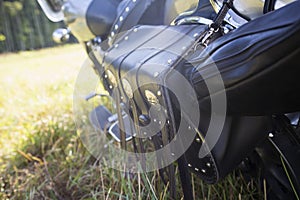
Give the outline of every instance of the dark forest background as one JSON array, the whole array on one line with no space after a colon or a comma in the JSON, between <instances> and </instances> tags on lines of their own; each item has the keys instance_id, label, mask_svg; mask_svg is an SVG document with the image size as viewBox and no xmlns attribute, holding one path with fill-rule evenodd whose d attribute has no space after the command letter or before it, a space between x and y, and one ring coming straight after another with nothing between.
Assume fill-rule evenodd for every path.
<instances>
[{"instance_id":1,"label":"dark forest background","mask_svg":"<svg viewBox=\"0 0 300 200\"><path fill-rule=\"evenodd\" d=\"M35 0L0 0L0 53L7 52L15 52L19 51L28 50L38 49L46 47L54 46L55 44L52 39L52 34L55 29L63 25L58 23L53 23L46 18L46 17Z\"/></svg>"}]
</instances>

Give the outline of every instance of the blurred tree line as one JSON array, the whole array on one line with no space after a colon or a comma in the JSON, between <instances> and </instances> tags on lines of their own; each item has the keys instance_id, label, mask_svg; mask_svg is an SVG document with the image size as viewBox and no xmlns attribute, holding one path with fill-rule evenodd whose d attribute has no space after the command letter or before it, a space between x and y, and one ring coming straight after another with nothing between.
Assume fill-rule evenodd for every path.
<instances>
[{"instance_id":1,"label":"blurred tree line","mask_svg":"<svg viewBox=\"0 0 300 200\"><path fill-rule=\"evenodd\" d=\"M29 50L53 46L55 44L52 40L52 32L58 27L62 24L53 23L48 20L44 14L35 0L0 0L0 53L5 52L13 52L25 50Z\"/></svg>"}]
</instances>

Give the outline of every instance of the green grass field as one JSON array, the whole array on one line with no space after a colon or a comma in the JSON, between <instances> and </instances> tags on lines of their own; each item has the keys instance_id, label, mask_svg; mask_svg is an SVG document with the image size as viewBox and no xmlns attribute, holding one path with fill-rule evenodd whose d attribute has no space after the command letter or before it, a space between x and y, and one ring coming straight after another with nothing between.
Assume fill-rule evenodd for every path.
<instances>
[{"instance_id":1,"label":"green grass field","mask_svg":"<svg viewBox=\"0 0 300 200\"><path fill-rule=\"evenodd\" d=\"M126 176L121 172L108 168L101 164L88 153L82 143L73 121L72 108L72 103L74 84L81 65L86 58L83 48L79 45L70 45L37 51L14 54L0 55L0 184L0 199L37 199L56 199L60 200L95 199L168 199L168 192L158 177L157 173L141 174ZM212 186L207 185L197 178L193 176L193 187L198 199L261 199L263 194L256 188L255 182L246 183L243 178L236 176L237 171L216 185ZM178 188L178 199L182 199L182 194Z\"/></svg>"}]
</instances>

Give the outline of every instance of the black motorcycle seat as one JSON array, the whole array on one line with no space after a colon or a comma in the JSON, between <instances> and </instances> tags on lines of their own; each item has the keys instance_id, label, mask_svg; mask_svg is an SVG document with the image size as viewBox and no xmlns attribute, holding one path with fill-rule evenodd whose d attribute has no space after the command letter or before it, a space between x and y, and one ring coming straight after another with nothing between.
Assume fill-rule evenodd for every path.
<instances>
[{"instance_id":1,"label":"black motorcycle seat","mask_svg":"<svg viewBox=\"0 0 300 200\"><path fill-rule=\"evenodd\" d=\"M197 68L192 71L191 80L199 97L199 102L203 102L203 109L209 105L209 95L207 90L205 91L204 81L201 74L208 73L213 78L216 74L220 73L224 82L227 98L228 114L249 115L263 115L293 112L300 110L300 95L296 92L300 90L299 76L300 72L300 17L299 13L300 3L299 1L252 21L232 32L216 40L197 56L191 62ZM207 72L209 67L213 62L217 67L219 72L213 71ZM208 59L206 55L210 55Z\"/></svg>"}]
</instances>

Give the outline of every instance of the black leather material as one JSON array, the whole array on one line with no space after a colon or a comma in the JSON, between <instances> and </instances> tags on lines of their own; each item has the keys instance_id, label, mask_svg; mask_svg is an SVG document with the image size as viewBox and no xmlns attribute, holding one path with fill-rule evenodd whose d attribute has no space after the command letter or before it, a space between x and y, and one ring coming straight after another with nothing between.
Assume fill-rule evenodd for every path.
<instances>
[{"instance_id":1,"label":"black leather material","mask_svg":"<svg viewBox=\"0 0 300 200\"><path fill-rule=\"evenodd\" d=\"M102 66L105 66L103 78L106 88L112 94L114 82L107 75L109 70L113 74L115 78L120 84L117 89L120 90L124 105L130 110L129 99L131 98L127 95L121 80L125 78L135 90L133 99L137 105L137 109L138 115L149 115L149 110L150 106L145 95L146 90L152 91L156 95L158 90L162 92L161 97L157 96L162 106L169 109L167 119L174 123L176 129L180 121L185 127L192 126L194 123L190 117L194 115L190 111L187 117L181 116L176 104L175 98L165 91L164 84L171 85L182 85L173 74L174 67L182 66L185 61L182 56L188 52L193 51L195 42L204 32L206 28L205 26L184 26L160 27L143 26L135 28L128 32L114 44L114 46L107 51L103 60ZM199 159L198 154L200 148L203 144L198 141L196 136L193 140L190 147L185 153L184 158L188 168L198 175L204 180L209 183L214 183L231 171L254 147L256 143L265 137L270 124L267 117L255 117L251 118L241 117L232 119L230 116L227 120L218 146L209 153L206 157ZM209 122L210 117L202 113L200 124L195 129L199 128L199 132L203 133L202 137L205 137L205 132ZM188 104L193 111L194 102L187 97ZM184 75L189 69L188 67L186 72L183 68L177 71ZM154 84L145 84L151 80ZM153 118L159 119L159 116L150 116ZM196 134L193 128L189 130ZM179 65L173 65L178 61ZM180 141L185 144L188 141ZM206 164L209 163L209 168Z\"/></svg>"},{"instance_id":2,"label":"black leather material","mask_svg":"<svg viewBox=\"0 0 300 200\"><path fill-rule=\"evenodd\" d=\"M300 69L300 16L299 14L300 2L296 1L288 6L270 13L250 22L213 42L204 52L202 48L191 62L197 66L197 70L191 68L191 80L197 92L200 103L204 109L210 106L210 98L203 79L200 73L207 73L211 78L216 77L217 71L206 72L212 59L223 79L226 89L228 114L235 115L263 115L294 112L300 110L300 96L298 92L300 89L299 79Z\"/></svg>"},{"instance_id":3,"label":"black leather material","mask_svg":"<svg viewBox=\"0 0 300 200\"><path fill-rule=\"evenodd\" d=\"M110 32L110 44L114 43L118 38L122 36L124 32L128 31L130 29L134 26L143 24L144 25L160 25L164 24L164 22L165 0L146 0L138 1L128 0L124 0L119 4L118 9L117 16L114 22Z\"/></svg>"},{"instance_id":4,"label":"black leather material","mask_svg":"<svg viewBox=\"0 0 300 200\"><path fill-rule=\"evenodd\" d=\"M103 79L107 90L112 94L113 89L117 89L123 98L124 105L130 110L129 99L135 102L138 115L148 115L150 106L149 99L145 94L146 89L153 92L160 104L167 108L166 112L167 118L177 129L181 118L184 123L197 129L201 137L205 137L211 115L211 107L210 96L219 94L219 90L209 95L206 85L202 77L203 73L211 79L219 73L223 79L227 98L227 117L224 128L217 144L207 156L199 159L197 153L201 145L208 145L197 142L197 136L184 156L189 168L200 176L208 183L214 183L234 169L245 156L254 149L255 145L265 138L271 129L271 123L268 115L281 112L298 111L300 107L299 96L297 92L300 88L297 78L299 73L300 16L298 13L300 2L298 1L290 5L259 18L212 42L207 48L194 46L195 42L205 31L206 26L163 26L157 27L145 26L135 27L116 40L115 44L103 55ZM179 114L182 109L172 94L166 89L164 85L179 87L189 97L191 91L178 81L179 75L175 71L184 76L192 85L196 92L201 112L201 121L196 125L193 119L194 112L186 112L184 116ZM133 89L133 95L132 100L122 81L123 77L127 80ZM187 103L192 108L196 105L192 98L185 98ZM211 67L211 63L216 64L218 71L214 71ZM119 86L115 86L113 79L120 83ZM109 74L113 74L114 78L110 78ZM152 81L152 85L146 83Z\"/></svg>"},{"instance_id":5,"label":"black leather material","mask_svg":"<svg viewBox=\"0 0 300 200\"><path fill-rule=\"evenodd\" d=\"M203 158L199 158L199 153L202 143L197 142L196 138L184 155L189 164L188 166L192 172L196 173L202 179L207 183L213 184L226 176L226 175L234 170L244 158L251 154L254 148L267 137L267 133L272 130L271 122L271 118L266 116L237 116L227 116L224 126L217 143L208 155ZM207 113L201 112L201 119L199 129L204 137L210 121Z\"/></svg>"},{"instance_id":6,"label":"black leather material","mask_svg":"<svg viewBox=\"0 0 300 200\"><path fill-rule=\"evenodd\" d=\"M102 40L108 34L114 21L115 21L116 16L117 8L119 4L119 0L108 0L110 1L104 0L95 0L91 2L87 11L86 16L87 23L90 29L94 35L103 37Z\"/></svg>"},{"instance_id":7,"label":"black leather material","mask_svg":"<svg viewBox=\"0 0 300 200\"><path fill-rule=\"evenodd\" d=\"M172 70L172 64L168 64L168 60L172 60L172 62L182 59L181 55L187 51L189 46L193 45L195 42L194 36L195 34L199 35L204 32L206 26L184 26L144 26L136 27L129 31L115 42L114 46L107 51L103 61L106 70L110 70L118 80L126 75L126 77L133 88L138 88L142 86L144 90L148 89L153 90L157 90L161 87L159 85L143 86L148 81L159 81L159 79L163 79L167 71ZM137 102L142 113L148 113L148 108L145 104L145 96L137 93L134 97ZM112 84L108 81L106 85L108 90L112 91L108 86ZM124 97L128 98L122 88L121 92ZM154 73L160 73L159 77L154 77ZM182 47L186 47L183 50Z\"/></svg>"}]
</instances>

